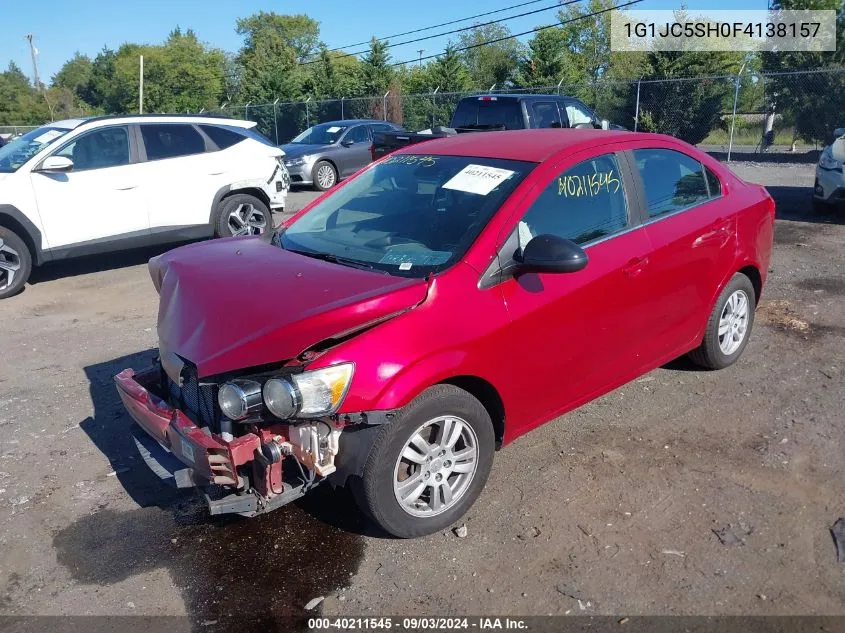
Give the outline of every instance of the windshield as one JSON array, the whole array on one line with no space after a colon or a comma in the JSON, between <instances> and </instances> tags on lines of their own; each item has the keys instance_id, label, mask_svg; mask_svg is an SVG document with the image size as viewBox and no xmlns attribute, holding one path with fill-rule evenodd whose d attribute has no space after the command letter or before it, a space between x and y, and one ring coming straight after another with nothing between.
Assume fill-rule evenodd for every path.
<instances>
[{"instance_id":1,"label":"windshield","mask_svg":"<svg viewBox=\"0 0 845 633\"><path fill-rule=\"evenodd\" d=\"M328 123L313 126L307 129L294 138L290 143L299 144L335 144L348 127L334 124Z\"/></svg>"},{"instance_id":2,"label":"windshield","mask_svg":"<svg viewBox=\"0 0 845 633\"><path fill-rule=\"evenodd\" d=\"M47 126L43 126L27 133L11 141L6 145L0 147L0 173L12 173L16 171L27 161L37 153L72 130L65 128L58 128Z\"/></svg>"},{"instance_id":3,"label":"windshield","mask_svg":"<svg viewBox=\"0 0 845 633\"><path fill-rule=\"evenodd\" d=\"M462 257L492 216L535 165L529 162L457 156L404 155L392 156L372 167L315 206L277 236L278 243L285 249L347 265L375 269L402 276L419 277L445 269Z\"/></svg>"}]
</instances>

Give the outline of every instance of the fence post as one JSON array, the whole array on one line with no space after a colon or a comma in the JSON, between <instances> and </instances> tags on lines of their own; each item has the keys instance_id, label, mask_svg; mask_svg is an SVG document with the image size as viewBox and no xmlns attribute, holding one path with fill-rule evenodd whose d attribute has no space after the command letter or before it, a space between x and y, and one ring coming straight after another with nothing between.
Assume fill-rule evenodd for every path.
<instances>
[{"instance_id":1,"label":"fence post","mask_svg":"<svg viewBox=\"0 0 845 633\"><path fill-rule=\"evenodd\" d=\"M387 97L390 93L390 89L384 94L383 99L383 120L387 121L386 105L386 101Z\"/></svg>"},{"instance_id":2,"label":"fence post","mask_svg":"<svg viewBox=\"0 0 845 633\"><path fill-rule=\"evenodd\" d=\"M341 97L341 120L345 119L344 114L344 101L345 97Z\"/></svg>"},{"instance_id":3,"label":"fence post","mask_svg":"<svg viewBox=\"0 0 845 633\"><path fill-rule=\"evenodd\" d=\"M277 97L273 104L274 125L275 141L276 145L279 145L278 134L278 125L277 106L279 99Z\"/></svg>"},{"instance_id":4,"label":"fence post","mask_svg":"<svg viewBox=\"0 0 845 633\"><path fill-rule=\"evenodd\" d=\"M489 89L488 91L489 93L493 93L497 84L495 82Z\"/></svg>"},{"instance_id":5,"label":"fence post","mask_svg":"<svg viewBox=\"0 0 845 633\"><path fill-rule=\"evenodd\" d=\"M432 129L435 124L436 102L436 95L439 90L440 86L435 88L432 94L432 101L431 124Z\"/></svg>"},{"instance_id":6,"label":"fence post","mask_svg":"<svg viewBox=\"0 0 845 633\"><path fill-rule=\"evenodd\" d=\"M637 83L637 89L635 110L634 129L635 133L638 129L639 108L640 102L640 95L641 79L639 79Z\"/></svg>"},{"instance_id":7,"label":"fence post","mask_svg":"<svg viewBox=\"0 0 845 633\"><path fill-rule=\"evenodd\" d=\"M245 106L244 117L245 120L248 120L248 108L250 104L250 102L247 102Z\"/></svg>"},{"instance_id":8,"label":"fence post","mask_svg":"<svg viewBox=\"0 0 845 633\"><path fill-rule=\"evenodd\" d=\"M560 95L560 91L562 83L563 83L564 79L562 78L557 85L556 92L559 96Z\"/></svg>"},{"instance_id":9,"label":"fence post","mask_svg":"<svg viewBox=\"0 0 845 633\"><path fill-rule=\"evenodd\" d=\"M728 164L731 160L732 145L734 133L737 106L741 75L747 63L747 59L743 63L736 77L735 84L735 96L733 106L729 144L727 157Z\"/></svg>"},{"instance_id":10,"label":"fence post","mask_svg":"<svg viewBox=\"0 0 845 633\"><path fill-rule=\"evenodd\" d=\"M310 126L310 121L309 104L311 97L310 95L306 100L305 102L306 116L306 129L311 127Z\"/></svg>"}]
</instances>

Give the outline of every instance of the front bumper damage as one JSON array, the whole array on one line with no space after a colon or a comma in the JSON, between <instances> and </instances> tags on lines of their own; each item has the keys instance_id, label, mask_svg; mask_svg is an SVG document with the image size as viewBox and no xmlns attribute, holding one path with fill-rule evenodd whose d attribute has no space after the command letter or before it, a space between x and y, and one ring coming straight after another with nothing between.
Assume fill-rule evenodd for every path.
<instances>
[{"instance_id":1,"label":"front bumper damage","mask_svg":"<svg viewBox=\"0 0 845 633\"><path fill-rule=\"evenodd\" d=\"M251 516L271 511L300 497L337 470L333 460L338 453L339 439L345 423L338 421L319 421L320 425L331 430L321 435L316 428L317 424L305 420L296 425L275 424L259 427L229 441L206 428L199 427L182 411L165 402L161 368L155 366L137 373L128 368L115 376L118 393L128 413L140 428L133 429L136 446L148 466L164 481L179 488L202 487L211 514L235 513Z\"/></svg>"}]
</instances>

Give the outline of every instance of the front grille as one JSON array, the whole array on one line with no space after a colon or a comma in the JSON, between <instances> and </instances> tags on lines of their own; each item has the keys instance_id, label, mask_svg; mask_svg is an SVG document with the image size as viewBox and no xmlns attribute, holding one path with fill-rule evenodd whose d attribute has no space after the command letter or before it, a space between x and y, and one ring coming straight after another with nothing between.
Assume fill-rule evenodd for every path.
<instances>
[{"instance_id":1,"label":"front grille","mask_svg":"<svg viewBox=\"0 0 845 633\"><path fill-rule=\"evenodd\" d=\"M168 378L169 393L171 400L171 405L179 408L199 426L208 427L216 433L219 429L219 412L217 402L217 385L209 384L204 386L199 383L195 369L189 365L185 365L182 373L183 383L181 388L174 382Z\"/></svg>"}]
</instances>

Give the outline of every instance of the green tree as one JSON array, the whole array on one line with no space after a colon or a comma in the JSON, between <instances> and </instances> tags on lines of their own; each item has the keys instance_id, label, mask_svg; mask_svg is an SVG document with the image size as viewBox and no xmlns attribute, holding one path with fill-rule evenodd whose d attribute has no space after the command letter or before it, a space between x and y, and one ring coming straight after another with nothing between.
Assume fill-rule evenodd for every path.
<instances>
[{"instance_id":1,"label":"green tree","mask_svg":"<svg viewBox=\"0 0 845 633\"><path fill-rule=\"evenodd\" d=\"M27 77L14 62L10 62L7 70L0 74L0 125L41 125L50 119L49 110L43 97L32 85Z\"/></svg>"},{"instance_id":2,"label":"green tree","mask_svg":"<svg viewBox=\"0 0 845 633\"><path fill-rule=\"evenodd\" d=\"M92 78L93 66L92 60L87 56L76 52L72 58L66 62L58 72L52 77L52 86L56 88L64 88L70 91L80 100L84 101L88 86Z\"/></svg>"},{"instance_id":3,"label":"green tree","mask_svg":"<svg viewBox=\"0 0 845 633\"><path fill-rule=\"evenodd\" d=\"M431 82L435 88L439 87L439 92L449 93L469 90L471 86L471 81L466 67L461 56L454 45L450 44L446 48L443 54L437 57L430 67Z\"/></svg>"},{"instance_id":4,"label":"green tree","mask_svg":"<svg viewBox=\"0 0 845 633\"><path fill-rule=\"evenodd\" d=\"M511 85L516 77L516 70L520 59L523 55L523 46L514 38L507 39L511 34L510 30L502 24L489 24L477 26L459 35L459 42L462 47L471 47L461 53L472 83L477 88L486 90L494 84L500 89Z\"/></svg>"},{"instance_id":5,"label":"green tree","mask_svg":"<svg viewBox=\"0 0 845 633\"><path fill-rule=\"evenodd\" d=\"M269 37L282 41L293 50L295 60L299 62L305 61L318 51L321 43L319 37L319 24L311 18L305 15L281 15L272 12L268 13L263 11L248 17L239 19L236 28L237 33L245 38L243 51L257 51L261 46L263 40Z\"/></svg>"},{"instance_id":6,"label":"green tree","mask_svg":"<svg viewBox=\"0 0 845 633\"><path fill-rule=\"evenodd\" d=\"M569 50L565 30L556 27L537 31L528 43L525 57L520 61L519 68L516 78L516 83L523 87L538 87L555 86L562 80L567 84L575 83L578 79L570 59L571 54Z\"/></svg>"},{"instance_id":7,"label":"green tree","mask_svg":"<svg viewBox=\"0 0 845 633\"><path fill-rule=\"evenodd\" d=\"M794 125L795 135L808 141L822 143L829 140L835 127L842 126L842 96L845 92L845 45L845 8L840 0L776 0L773 9L795 10L808 9L837 11L836 36L838 45L836 51L822 52L763 52L762 57L763 72L778 73L824 69L841 71L803 74L778 74L766 78L766 108L771 109Z\"/></svg>"}]
</instances>

